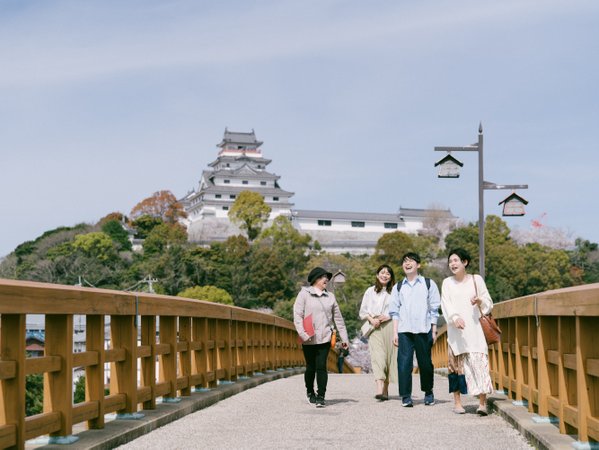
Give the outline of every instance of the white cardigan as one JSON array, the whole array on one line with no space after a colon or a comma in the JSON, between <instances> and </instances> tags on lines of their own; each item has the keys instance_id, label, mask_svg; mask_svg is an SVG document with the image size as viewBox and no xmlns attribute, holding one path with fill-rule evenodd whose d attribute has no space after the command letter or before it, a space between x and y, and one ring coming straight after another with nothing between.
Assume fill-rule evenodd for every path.
<instances>
[{"instance_id":1,"label":"white cardigan","mask_svg":"<svg viewBox=\"0 0 599 450\"><path fill-rule=\"evenodd\" d=\"M488 354L488 349L481 326L479 322L480 312L477 306L470 303L471 299L475 297L475 289L472 276L474 278L478 292L478 296L482 301L481 307L485 315L492 311L493 303L485 283L480 275L466 275L464 282L458 283L453 276L443 280L441 302L442 311L447 322L448 343L455 355L474 352ZM455 325L455 320L459 317L465 321L465 329L458 329Z\"/></svg>"}]
</instances>

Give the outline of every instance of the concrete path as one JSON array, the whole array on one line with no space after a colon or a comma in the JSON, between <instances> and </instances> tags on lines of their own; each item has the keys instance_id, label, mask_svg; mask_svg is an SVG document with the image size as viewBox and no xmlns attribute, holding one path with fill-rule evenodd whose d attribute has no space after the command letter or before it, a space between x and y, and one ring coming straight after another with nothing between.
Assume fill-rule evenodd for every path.
<instances>
[{"instance_id":1,"label":"concrete path","mask_svg":"<svg viewBox=\"0 0 599 450\"><path fill-rule=\"evenodd\" d=\"M468 396L464 397L467 414L458 416L452 412L452 397L448 393L447 378L435 375L436 406L424 406L417 375L414 377L415 407L403 408L397 394L397 386L392 384L391 399L383 403L374 399L374 382L371 374L349 375L329 374L326 409L318 409L306 403L302 374L269 382L240 393L162 427L119 448L124 449L196 449L203 448L252 449L373 448L414 449L433 448L502 449L522 449L531 448L524 437L498 414L480 417L475 414L478 400Z\"/></svg>"}]
</instances>

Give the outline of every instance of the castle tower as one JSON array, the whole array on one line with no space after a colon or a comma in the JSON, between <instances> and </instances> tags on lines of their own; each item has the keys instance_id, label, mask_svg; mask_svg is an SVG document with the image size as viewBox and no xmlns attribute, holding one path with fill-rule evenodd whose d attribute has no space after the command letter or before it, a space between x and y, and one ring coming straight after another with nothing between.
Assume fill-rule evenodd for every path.
<instances>
[{"instance_id":1,"label":"castle tower","mask_svg":"<svg viewBox=\"0 0 599 450\"><path fill-rule=\"evenodd\" d=\"M261 148L262 142L257 140L254 132L232 132L225 129L222 141L216 146L220 148L216 160L209 164L210 169L203 171L197 190L190 191L181 201L188 215L188 233L191 241L204 242L223 240L223 236L236 234L240 231L228 221L228 211L241 191L248 190L260 193L271 210L269 221L280 215L289 216L293 205L289 200L294 194L280 188L279 183L280 177L266 170L271 160L263 158Z\"/></svg>"}]
</instances>

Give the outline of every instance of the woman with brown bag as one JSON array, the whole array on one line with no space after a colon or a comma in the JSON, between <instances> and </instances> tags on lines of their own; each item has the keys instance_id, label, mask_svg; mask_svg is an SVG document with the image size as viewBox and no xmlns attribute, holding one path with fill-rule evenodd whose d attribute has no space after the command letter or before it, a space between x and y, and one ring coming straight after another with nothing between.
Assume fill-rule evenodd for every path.
<instances>
[{"instance_id":1,"label":"woman with brown bag","mask_svg":"<svg viewBox=\"0 0 599 450\"><path fill-rule=\"evenodd\" d=\"M480 275L469 275L466 270L472 259L466 250L458 248L449 252L448 261L449 268L453 275L443 280L442 286L441 307L447 323L448 353L449 359L448 370L449 391L454 394L454 405L453 412L459 414L465 413L461 400L461 394L469 394L479 397L479 406L476 412L483 417L487 415L486 402L487 394L492 392L493 388L489 372L488 353L488 346L480 322L481 311L485 314L490 314L493 304L485 283Z\"/></svg>"}]
</instances>

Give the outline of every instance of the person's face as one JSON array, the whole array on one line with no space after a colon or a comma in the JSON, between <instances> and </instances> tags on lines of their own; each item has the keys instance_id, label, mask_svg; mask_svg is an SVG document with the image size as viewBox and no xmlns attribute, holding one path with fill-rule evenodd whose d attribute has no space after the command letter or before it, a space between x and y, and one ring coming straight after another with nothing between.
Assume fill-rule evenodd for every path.
<instances>
[{"instance_id":1,"label":"person's face","mask_svg":"<svg viewBox=\"0 0 599 450\"><path fill-rule=\"evenodd\" d=\"M450 256L448 260L448 265L451 272L455 275L465 273L467 265L467 261L462 261L458 255L454 254L450 255Z\"/></svg>"},{"instance_id":2,"label":"person's face","mask_svg":"<svg viewBox=\"0 0 599 450\"><path fill-rule=\"evenodd\" d=\"M420 264L418 263L414 260L409 258L405 258L402 264L402 268L406 276L413 275L411 274L416 274L419 268L420 268Z\"/></svg>"},{"instance_id":3,"label":"person's face","mask_svg":"<svg viewBox=\"0 0 599 450\"><path fill-rule=\"evenodd\" d=\"M391 274L387 268L382 268L377 274L377 278L379 282L380 282L382 286L386 286L389 282L391 278Z\"/></svg>"},{"instance_id":4,"label":"person's face","mask_svg":"<svg viewBox=\"0 0 599 450\"><path fill-rule=\"evenodd\" d=\"M322 291L326 289L328 282L329 281L327 276L325 275L323 275L323 276L317 279L313 286L321 290Z\"/></svg>"}]
</instances>

